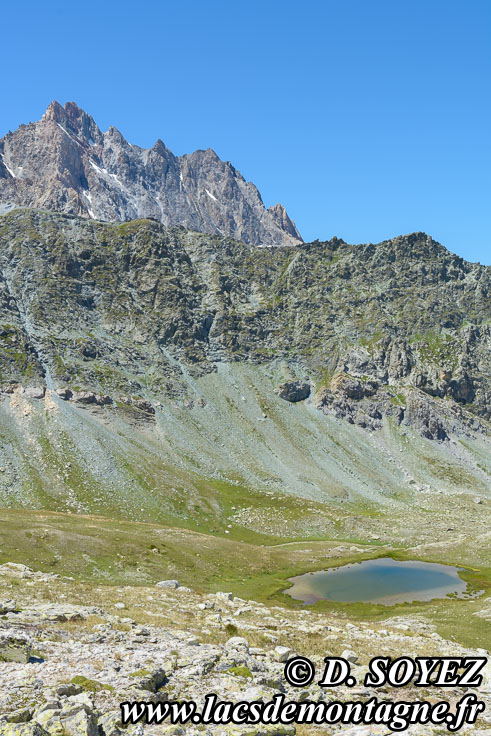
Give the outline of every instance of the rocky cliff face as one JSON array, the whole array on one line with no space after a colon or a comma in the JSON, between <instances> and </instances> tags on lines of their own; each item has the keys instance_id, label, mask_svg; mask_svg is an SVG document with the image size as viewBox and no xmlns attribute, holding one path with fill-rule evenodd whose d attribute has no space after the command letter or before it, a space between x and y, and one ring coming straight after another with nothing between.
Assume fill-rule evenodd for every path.
<instances>
[{"instance_id":1,"label":"rocky cliff face","mask_svg":"<svg viewBox=\"0 0 491 736\"><path fill-rule=\"evenodd\" d=\"M489 343L489 268L465 262L421 232L373 245L351 246L337 239L285 248L263 248L145 220L114 224L27 209L14 211L0 217L0 468L0 503L46 504L46 492L76 509L115 513L145 508L154 518L157 488L168 486L165 504L175 509L183 483L188 496L198 493L195 474L318 498L366 494L384 502L384 495L413 482L414 488L454 486L479 492L487 482L490 360ZM95 486L106 500L101 507L92 498Z\"/></svg>"},{"instance_id":2,"label":"rocky cliff face","mask_svg":"<svg viewBox=\"0 0 491 736\"><path fill-rule=\"evenodd\" d=\"M339 240L270 250L177 229L169 229L147 219L120 225L106 225L77 218L18 210L3 217L0 232L0 272L3 382L51 382L55 388L73 384L101 393L140 392L149 400L183 395L184 372L196 377L216 370L219 362L244 361L262 365L280 360L301 366L300 371L310 382L316 407L371 429L379 427L383 416L392 416L397 421L423 422L422 430L428 437L443 438L447 431L429 418L433 411L438 417L453 416L458 423L489 419L489 268L464 262L421 232L375 245L351 246Z\"/></svg>"},{"instance_id":3,"label":"rocky cliff face","mask_svg":"<svg viewBox=\"0 0 491 736\"><path fill-rule=\"evenodd\" d=\"M6 210L14 206L27 206L79 215L83 217L108 221L123 221L141 217L155 218L166 225L182 225L193 230L226 236L258 245L293 245L303 240L281 204L266 210L255 184L247 182L229 162L224 162L210 149L176 157L159 139L151 149L143 149L128 143L114 126L103 134L92 118L72 102L62 106L53 101L39 122L24 125L0 140L0 209Z\"/></svg>"}]
</instances>

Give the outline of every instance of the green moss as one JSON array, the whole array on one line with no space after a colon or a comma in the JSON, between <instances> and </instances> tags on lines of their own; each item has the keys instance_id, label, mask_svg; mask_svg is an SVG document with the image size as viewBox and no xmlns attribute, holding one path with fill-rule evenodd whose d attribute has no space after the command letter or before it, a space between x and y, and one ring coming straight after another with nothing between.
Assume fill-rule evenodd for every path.
<instances>
[{"instance_id":1,"label":"green moss","mask_svg":"<svg viewBox=\"0 0 491 736\"><path fill-rule=\"evenodd\" d=\"M250 679L253 677L250 669L246 666L237 666L229 668L228 672L233 675L237 677L241 677L243 678Z\"/></svg>"},{"instance_id":2,"label":"green moss","mask_svg":"<svg viewBox=\"0 0 491 736\"><path fill-rule=\"evenodd\" d=\"M148 676L152 674L150 670L145 669L141 669L141 670L136 671L129 674L128 676L133 678L142 677Z\"/></svg>"},{"instance_id":3,"label":"green moss","mask_svg":"<svg viewBox=\"0 0 491 736\"><path fill-rule=\"evenodd\" d=\"M334 371L326 370L320 376L317 380L315 386L315 392L316 392L324 388L329 388L330 385L335 372Z\"/></svg>"},{"instance_id":4,"label":"green moss","mask_svg":"<svg viewBox=\"0 0 491 736\"><path fill-rule=\"evenodd\" d=\"M402 407L406 407L406 398L404 394L400 393L396 393L391 396L390 400L394 405Z\"/></svg>"},{"instance_id":5,"label":"green moss","mask_svg":"<svg viewBox=\"0 0 491 736\"><path fill-rule=\"evenodd\" d=\"M383 337L384 333L380 330L375 329L372 334L368 336L364 336L359 339L359 344L363 347L370 348L368 349L373 349L380 341Z\"/></svg>"},{"instance_id":6,"label":"green moss","mask_svg":"<svg viewBox=\"0 0 491 736\"><path fill-rule=\"evenodd\" d=\"M95 680L90 679L80 675L72 678L71 683L81 686L83 691L88 692L96 693L102 690L114 691L114 688L111 684L101 683Z\"/></svg>"}]
</instances>

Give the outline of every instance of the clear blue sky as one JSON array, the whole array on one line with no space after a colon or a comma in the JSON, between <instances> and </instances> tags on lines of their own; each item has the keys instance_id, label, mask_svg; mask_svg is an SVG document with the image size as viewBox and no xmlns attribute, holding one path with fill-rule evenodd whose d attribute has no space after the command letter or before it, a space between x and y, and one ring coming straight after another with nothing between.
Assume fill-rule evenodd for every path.
<instances>
[{"instance_id":1,"label":"clear blue sky","mask_svg":"<svg viewBox=\"0 0 491 736\"><path fill-rule=\"evenodd\" d=\"M74 100L94 117L102 129L114 124L131 142L150 147L159 136L177 154L211 146L259 187L266 205L283 202L306 240L339 236L352 243L374 241L422 229L463 257L489 264L491 248L491 1L485 0L161 0L133 2L28 2L8 3L2 9L2 69L0 135L22 123L38 119L51 100Z\"/></svg>"}]
</instances>

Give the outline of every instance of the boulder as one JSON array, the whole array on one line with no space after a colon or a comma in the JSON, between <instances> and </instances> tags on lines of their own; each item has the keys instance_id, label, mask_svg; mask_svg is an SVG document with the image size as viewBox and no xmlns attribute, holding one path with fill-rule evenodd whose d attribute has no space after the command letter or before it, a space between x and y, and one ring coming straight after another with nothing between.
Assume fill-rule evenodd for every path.
<instances>
[{"instance_id":1,"label":"boulder","mask_svg":"<svg viewBox=\"0 0 491 736\"><path fill-rule=\"evenodd\" d=\"M104 736L118 736L122 733L123 727L121 719L121 711L111 711L99 717L98 722L98 732Z\"/></svg>"},{"instance_id":2,"label":"boulder","mask_svg":"<svg viewBox=\"0 0 491 736\"><path fill-rule=\"evenodd\" d=\"M352 650L347 649L342 652L341 657L349 662L355 664L357 663L359 658L358 657Z\"/></svg>"},{"instance_id":3,"label":"boulder","mask_svg":"<svg viewBox=\"0 0 491 736\"><path fill-rule=\"evenodd\" d=\"M71 711L67 715L61 714L60 719L65 736L98 736L98 728L97 719L94 713L88 711L81 705L75 712Z\"/></svg>"},{"instance_id":4,"label":"boulder","mask_svg":"<svg viewBox=\"0 0 491 736\"><path fill-rule=\"evenodd\" d=\"M30 721L32 717L32 709L27 707L23 707L15 710L6 715L6 720L10 723L26 723Z\"/></svg>"},{"instance_id":5,"label":"boulder","mask_svg":"<svg viewBox=\"0 0 491 736\"><path fill-rule=\"evenodd\" d=\"M25 398L32 399L40 399L44 398L45 394L45 386L39 387L28 387L24 388L23 394Z\"/></svg>"},{"instance_id":6,"label":"boulder","mask_svg":"<svg viewBox=\"0 0 491 736\"><path fill-rule=\"evenodd\" d=\"M60 398L64 400L69 400L73 395L72 391L67 387L62 387L55 390L56 395Z\"/></svg>"},{"instance_id":7,"label":"boulder","mask_svg":"<svg viewBox=\"0 0 491 736\"><path fill-rule=\"evenodd\" d=\"M55 691L56 695L60 697L64 696L68 697L77 695L82 692L82 686L72 683L63 683L56 686Z\"/></svg>"},{"instance_id":8,"label":"boulder","mask_svg":"<svg viewBox=\"0 0 491 736\"><path fill-rule=\"evenodd\" d=\"M274 651L274 657L277 662L283 663L287 661L291 655L292 651L290 648L283 646L277 646Z\"/></svg>"},{"instance_id":9,"label":"boulder","mask_svg":"<svg viewBox=\"0 0 491 736\"><path fill-rule=\"evenodd\" d=\"M139 689L149 691L154 693L168 681L164 670L160 668L152 671L142 671L139 673L134 673L135 680L135 684Z\"/></svg>"},{"instance_id":10,"label":"boulder","mask_svg":"<svg viewBox=\"0 0 491 736\"><path fill-rule=\"evenodd\" d=\"M40 725L52 736L64 736L63 727L61 723L60 716L61 710L58 708L51 707L49 708L45 708L34 714L34 720Z\"/></svg>"},{"instance_id":11,"label":"boulder","mask_svg":"<svg viewBox=\"0 0 491 736\"><path fill-rule=\"evenodd\" d=\"M243 649L247 651L249 650L249 642L244 637L234 636L229 639L225 644L225 649Z\"/></svg>"},{"instance_id":12,"label":"boulder","mask_svg":"<svg viewBox=\"0 0 491 736\"><path fill-rule=\"evenodd\" d=\"M275 393L281 398L289 402L294 403L307 399L311 392L310 384L304 381L298 380L294 380L285 382L275 389Z\"/></svg>"},{"instance_id":13,"label":"boulder","mask_svg":"<svg viewBox=\"0 0 491 736\"><path fill-rule=\"evenodd\" d=\"M233 593L229 592L222 592L220 591L215 594L217 598L218 598L225 601L233 601L234 597Z\"/></svg>"},{"instance_id":14,"label":"boulder","mask_svg":"<svg viewBox=\"0 0 491 736\"><path fill-rule=\"evenodd\" d=\"M10 599L5 601L0 601L0 615L6 615L4 614L15 612L17 609L16 603L14 600Z\"/></svg>"},{"instance_id":15,"label":"boulder","mask_svg":"<svg viewBox=\"0 0 491 736\"><path fill-rule=\"evenodd\" d=\"M176 580L162 580L164 581L157 582L156 585L158 587L177 589L179 586L179 582Z\"/></svg>"},{"instance_id":16,"label":"boulder","mask_svg":"<svg viewBox=\"0 0 491 736\"><path fill-rule=\"evenodd\" d=\"M49 736L48 732L39 724L33 721L26 723L18 723L0 722L0 736Z\"/></svg>"},{"instance_id":17,"label":"boulder","mask_svg":"<svg viewBox=\"0 0 491 736\"><path fill-rule=\"evenodd\" d=\"M24 663L28 663L31 656L31 643L25 638L17 636L5 636L0 639L0 661Z\"/></svg>"}]
</instances>

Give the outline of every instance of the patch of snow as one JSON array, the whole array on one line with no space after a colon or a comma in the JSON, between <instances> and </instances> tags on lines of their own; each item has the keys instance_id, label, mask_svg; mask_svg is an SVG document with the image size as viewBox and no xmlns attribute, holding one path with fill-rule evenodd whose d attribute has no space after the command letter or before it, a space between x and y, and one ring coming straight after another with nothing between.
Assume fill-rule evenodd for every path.
<instances>
[{"instance_id":1,"label":"patch of snow","mask_svg":"<svg viewBox=\"0 0 491 736\"><path fill-rule=\"evenodd\" d=\"M2 159L5 167L9 173L13 178L17 178L15 174L11 168L10 170L10 168L5 161L5 159L4 154L1 154Z\"/></svg>"},{"instance_id":2,"label":"patch of snow","mask_svg":"<svg viewBox=\"0 0 491 736\"><path fill-rule=\"evenodd\" d=\"M90 165L94 168L99 175L107 175L107 169L103 169L97 165L90 159L89 160Z\"/></svg>"},{"instance_id":3,"label":"patch of snow","mask_svg":"<svg viewBox=\"0 0 491 736\"><path fill-rule=\"evenodd\" d=\"M206 193L208 194L211 199L217 202L218 202L217 198L207 189L205 188Z\"/></svg>"},{"instance_id":4,"label":"patch of snow","mask_svg":"<svg viewBox=\"0 0 491 736\"><path fill-rule=\"evenodd\" d=\"M90 159L89 160L90 164L99 175L109 177L113 179L122 189L126 190L125 186L114 173L109 173L106 168L102 168L97 165Z\"/></svg>"},{"instance_id":5,"label":"patch of snow","mask_svg":"<svg viewBox=\"0 0 491 736\"><path fill-rule=\"evenodd\" d=\"M16 203L0 203L0 215L5 214L16 208L22 206Z\"/></svg>"},{"instance_id":6,"label":"patch of snow","mask_svg":"<svg viewBox=\"0 0 491 736\"><path fill-rule=\"evenodd\" d=\"M58 127L74 142L78 145L80 145L80 142L77 140L70 134L68 132L61 124L57 123Z\"/></svg>"},{"instance_id":7,"label":"patch of snow","mask_svg":"<svg viewBox=\"0 0 491 736\"><path fill-rule=\"evenodd\" d=\"M92 204L92 196L89 190L85 190L82 192L84 197L88 200L89 204ZM89 207L87 209L89 216L93 219L97 219L95 214L93 210Z\"/></svg>"},{"instance_id":8,"label":"patch of snow","mask_svg":"<svg viewBox=\"0 0 491 736\"><path fill-rule=\"evenodd\" d=\"M109 176L115 180L118 184L120 187L125 188L123 184L118 178L115 174L111 173L109 173Z\"/></svg>"}]
</instances>

